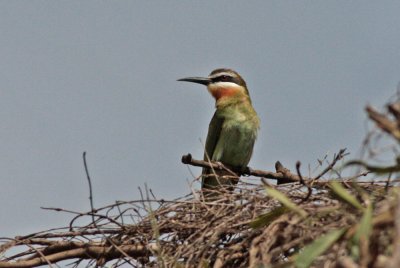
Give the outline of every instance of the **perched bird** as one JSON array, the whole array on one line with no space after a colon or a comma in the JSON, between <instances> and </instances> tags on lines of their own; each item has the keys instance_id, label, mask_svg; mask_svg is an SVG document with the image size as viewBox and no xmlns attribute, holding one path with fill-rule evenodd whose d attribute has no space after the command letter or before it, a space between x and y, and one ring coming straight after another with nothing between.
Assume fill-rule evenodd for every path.
<instances>
[{"instance_id":1,"label":"perched bird","mask_svg":"<svg viewBox=\"0 0 400 268\"><path fill-rule=\"evenodd\" d=\"M216 104L215 103L216 110L209 126L205 147L204 161L210 160L217 161L236 168L242 171L246 168L250 160L259 127L259 119L252 105L249 93L244 79L236 72L230 69L221 68L212 71L208 77L188 77L177 80L198 83L206 86L210 94L215 98ZM209 192L211 194L217 192L223 188L230 190L237 184L238 180L237 176L232 177L232 174L223 170L211 170L208 168L203 168L202 175L202 189L203 193Z\"/></svg>"}]
</instances>

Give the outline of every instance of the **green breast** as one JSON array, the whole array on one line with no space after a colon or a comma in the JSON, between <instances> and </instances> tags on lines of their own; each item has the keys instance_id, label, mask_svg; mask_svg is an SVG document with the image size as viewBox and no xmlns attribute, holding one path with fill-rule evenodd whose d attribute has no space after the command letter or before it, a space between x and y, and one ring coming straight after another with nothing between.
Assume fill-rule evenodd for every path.
<instances>
[{"instance_id":1,"label":"green breast","mask_svg":"<svg viewBox=\"0 0 400 268\"><path fill-rule=\"evenodd\" d=\"M250 160L253 151L253 147L256 139L259 126L259 120L253 108L249 105L245 105L228 107L224 110L218 115L224 117L219 137L212 155L212 160L219 161L226 164L243 168L246 167Z\"/></svg>"}]
</instances>

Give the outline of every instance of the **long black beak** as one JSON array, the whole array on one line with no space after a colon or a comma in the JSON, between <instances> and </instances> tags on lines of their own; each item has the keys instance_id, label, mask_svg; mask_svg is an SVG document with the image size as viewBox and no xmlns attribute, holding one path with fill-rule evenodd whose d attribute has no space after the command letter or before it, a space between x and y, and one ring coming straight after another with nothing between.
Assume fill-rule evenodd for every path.
<instances>
[{"instance_id":1,"label":"long black beak","mask_svg":"<svg viewBox=\"0 0 400 268\"><path fill-rule=\"evenodd\" d=\"M176 80L179 81L183 81L197 83L205 85L208 85L211 81L211 79L202 77L185 77L187 78L183 78Z\"/></svg>"}]
</instances>

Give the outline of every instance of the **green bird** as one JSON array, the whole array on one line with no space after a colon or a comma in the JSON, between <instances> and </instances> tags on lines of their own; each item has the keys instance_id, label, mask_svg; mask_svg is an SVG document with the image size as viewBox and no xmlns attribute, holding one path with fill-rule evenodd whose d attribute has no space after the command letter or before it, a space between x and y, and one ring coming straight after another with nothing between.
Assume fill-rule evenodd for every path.
<instances>
[{"instance_id":1,"label":"green bird","mask_svg":"<svg viewBox=\"0 0 400 268\"><path fill-rule=\"evenodd\" d=\"M244 80L237 72L230 69L221 68L212 71L208 77L188 77L177 80L198 83L206 86L210 94L215 98L216 104L215 103L216 110L209 126L205 147L204 160L206 161L210 160L234 167L242 171L246 168L251 158L260 123L258 116L252 105L248 89ZM232 174L224 170L211 170L208 168L203 168L202 175L202 192L213 195L225 188L231 192L238 181L238 176L232 176Z\"/></svg>"}]
</instances>

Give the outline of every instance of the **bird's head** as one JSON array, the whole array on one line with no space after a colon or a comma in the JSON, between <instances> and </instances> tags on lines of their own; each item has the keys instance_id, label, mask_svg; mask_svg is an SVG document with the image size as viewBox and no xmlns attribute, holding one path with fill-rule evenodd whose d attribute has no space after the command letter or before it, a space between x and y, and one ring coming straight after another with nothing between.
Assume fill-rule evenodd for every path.
<instances>
[{"instance_id":1,"label":"bird's head","mask_svg":"<svg viewBox=\"0 0 400 268\"><path fill-rule=\"evenodd\" d=\"M241 98L245 97L249 99L249 93L246 84L244 80L237 72L230 69L220 68L212 71L208 77L188 77L177 80L180 81L192 82L201 84L206 85L209 92L217 101L221 99L230 98Z\"/></svg>"}]
</instances>

